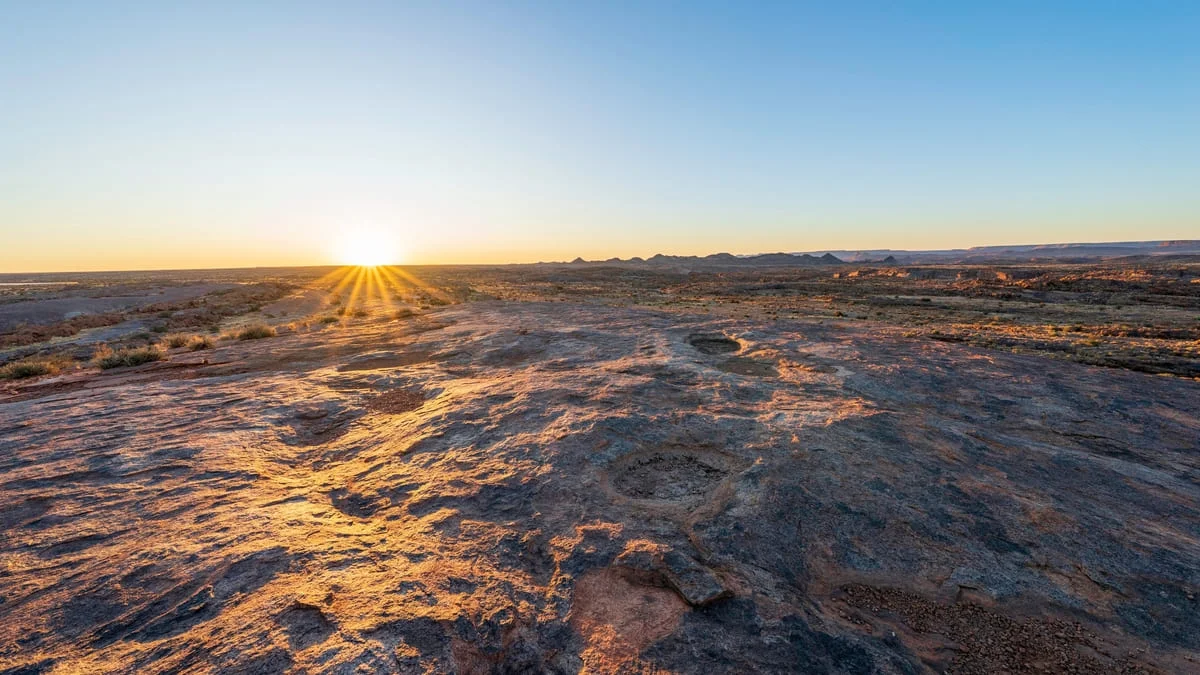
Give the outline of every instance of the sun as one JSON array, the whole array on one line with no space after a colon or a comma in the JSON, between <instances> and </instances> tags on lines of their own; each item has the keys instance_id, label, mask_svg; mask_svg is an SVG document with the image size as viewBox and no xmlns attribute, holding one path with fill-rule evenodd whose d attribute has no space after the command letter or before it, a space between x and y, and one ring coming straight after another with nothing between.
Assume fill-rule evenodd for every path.
<instances>
[{"instance_id":1,"label":"sun","mask_svg":"<svg viewBox=\"0 0 1200 675\"><path fill-rule=\"evenodd\" d=\"M395 238L385 230L360 228L349 231L340 236L335 245L335 255L338 263L346 265L373 267L395 263L398 256L398 250Z\"/></svg>"}]
</instances>

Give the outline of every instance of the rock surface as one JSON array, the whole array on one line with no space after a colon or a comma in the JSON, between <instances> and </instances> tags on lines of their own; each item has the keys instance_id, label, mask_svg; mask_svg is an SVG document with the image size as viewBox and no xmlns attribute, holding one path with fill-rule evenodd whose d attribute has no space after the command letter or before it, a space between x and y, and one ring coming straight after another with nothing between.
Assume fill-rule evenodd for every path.
<instances>
[{"instance_id":1,"label":"rock surface","mask_svg":"<svg viewBox=\"0 0 1200 675\"><path fill-rule=\"evenodd\" d=\"M1200 383L914 338L862 325L746 321L564 303L475 303L400 321L377 321L225 346L194 360L36 384L0 403L0 665L7 672L847 672L1195 672L1200 643Z\"/></svg>"}]
</instances>

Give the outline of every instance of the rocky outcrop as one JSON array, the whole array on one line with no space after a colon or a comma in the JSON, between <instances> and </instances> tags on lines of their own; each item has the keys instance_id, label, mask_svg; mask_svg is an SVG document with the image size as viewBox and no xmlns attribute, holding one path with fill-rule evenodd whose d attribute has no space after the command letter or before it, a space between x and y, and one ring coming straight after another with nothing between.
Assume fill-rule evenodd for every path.
<instances>
[{"instance_id":1,"label":"rocky outcrop","mask_svg":"<svg viewBox=\"0 0 1200 675\"><path fill-rule=\"evenodd\" d=\"M1187 671L1200 653L1200 458L1200 383L973 348L860 325L719 318L568 303L475 303L400 321L371 321L219 347L191 367L98 374L68 387L32 387L0 405L0 563L0 668L23 672L756 672L1087 671ZM728 366L730 358L764 365L751 373Z\"/></svg>"}]
</instances>

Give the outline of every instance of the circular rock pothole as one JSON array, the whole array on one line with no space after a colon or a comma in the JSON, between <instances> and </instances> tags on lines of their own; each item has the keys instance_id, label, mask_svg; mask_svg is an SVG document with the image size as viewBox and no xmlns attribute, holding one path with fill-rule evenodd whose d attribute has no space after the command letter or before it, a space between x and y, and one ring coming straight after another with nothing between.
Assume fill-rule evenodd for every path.
<instances>
[{"instance_id":1,"label":"circular rock pothole","mask_svg":"<svg viewBox=\"0 0 1200 675\"><path fill-rule=\"evenodd\" d=\"M616 492L634 499L674 503L689 502L701 498L714 490L730 472L721 458L710 453L691 451L684 449L664 449L660 450L638 452L620 459L610 470L611 485Z\"/></svg>"},{"instance_id":2,"label":"circular rock pothole","mask_svg":"<svg viewBox=\"0 0 1200 675\"><path fill-rule=\"evenodd\" d=\"M738 341L719 334L694 334L687 337L687 342L698 351L704 354L711 355L724 354L736 352L741 350L742 344Z\"/></svg>"},{"instance_id":3,"label":"circular rock pothole","mask_svg":"<svg viewBox=\"0 0 1200 675\"><path fill-rule=\"evenodd\" d=\"M425 400L425 396L419 392L407 390L392 390L379 395L369 401L367 405L373 410L391 414L400 414L413 411L421 407Z\"/></svg>"}]
</instances>

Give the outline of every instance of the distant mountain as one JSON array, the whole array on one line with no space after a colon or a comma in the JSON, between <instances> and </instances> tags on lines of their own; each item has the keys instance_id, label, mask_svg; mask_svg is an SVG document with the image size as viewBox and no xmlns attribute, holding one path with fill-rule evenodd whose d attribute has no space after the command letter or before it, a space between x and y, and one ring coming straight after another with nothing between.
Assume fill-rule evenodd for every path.
<instances>
[{"instance_id":1,"label":"distant mountain","mask_svg":"<svg viewBox=\"0 0 1200 675\"><path fill-rule=\"evenodd\" d=\"M1102 259L1133 256L1184 255L1200 255L1200 240L1169 240L1161 241L1049 244L986 246L958 249L928 250L902 250L884 249L862 250L838 250L823 252L809 252L809 256L824 253L835 255L843 261L852 263L879 262L903 264L922 263L984 262L997 261L1016 262L1049 261L1072 259Z\"/></svg>"},{"instance_id":2,"label":"distant mountain","mask_svg":"<svg viewBox=\"0 0 1200 675\"><path fill-rule=\"evenodd\" d=\"M613 257L603 261L586 261L581 258L577 258L568 264L572 266L615 266L665 268L716 268L779 267L837 265L844 262L829 253L819 257L805 254L771 253L747 256L737 256L724 252L705 256L680 256L657 254L647 259L636 257L625 260Z\"/></svg>"},{"instance_id":3,"label":"distant mountain","mask_svg":"<svg viewBox=\"0 0 1200 675\"><path fill-rule=\"evenodd\" d=\"M1046 261L1085 261L1137 256L1200 255L1200 240L1172 240L1164 241L987 246L960 249L924 250L896 250L890 249L852 250L736 255L726 252L703 256L681 256L656 254L647 259L635 257L626 260L611 258L601 261L587 261L578 257L569 263L539 263L545 265L598 266L614 266L638 268L693 269L773 267L814 267L855 263L870 263L886 265L936 263L946 264L963 263L1016 263Z\"/></svg>"}]
</instances>

